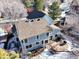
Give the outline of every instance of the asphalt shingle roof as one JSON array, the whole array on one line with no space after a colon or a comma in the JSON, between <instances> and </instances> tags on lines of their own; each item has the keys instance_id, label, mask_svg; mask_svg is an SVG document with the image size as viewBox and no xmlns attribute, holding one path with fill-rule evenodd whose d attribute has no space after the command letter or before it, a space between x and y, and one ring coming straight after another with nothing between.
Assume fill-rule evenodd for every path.
<instances>
[{"instance_id":1,"label":"asphalt shingle roof","mask_svg":"<svg viewBox=\"0 0 79 59\"><path fill-rule=\"evenodd\" d=\"M27 18L30 19L40 18L44 16L46 14L40 11L33 11L29 13L28 14Z\"/></svg>"},{"instance_id":2,"label":"asphalt shingle roof","mask_svg":"<svg viewBox=\"0 0 79 59\"><path fill-rule=\"evenodd\" d=\"M17 22L19 23L15 23L16 29L17 29L18 37L21 41L22 40L33 36L39 35L43 33L51 32L52 31L50 27L48 27L48 23L44 20L42 19L39 21L34 21L30 23L29 22L21 21Z\"/></svg>"}]
</instances>

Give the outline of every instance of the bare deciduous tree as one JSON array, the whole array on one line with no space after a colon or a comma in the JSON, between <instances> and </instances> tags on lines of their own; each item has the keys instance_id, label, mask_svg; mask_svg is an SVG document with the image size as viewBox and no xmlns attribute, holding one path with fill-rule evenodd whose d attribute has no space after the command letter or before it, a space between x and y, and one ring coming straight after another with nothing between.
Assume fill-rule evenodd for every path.
<instances>
[{"instance_id":1,"label":"bare deciduous tree","mask_svg":"<svg viewBox=\"0 0 79 59\"><path fill-rule=\"evenodd\" d=\"M0 0L0 14L5 18L10 18L14 19L22 17L26 17L27 15L27 13L25 7L21 1L22 0Z\"/></svg>"}]
</instances>

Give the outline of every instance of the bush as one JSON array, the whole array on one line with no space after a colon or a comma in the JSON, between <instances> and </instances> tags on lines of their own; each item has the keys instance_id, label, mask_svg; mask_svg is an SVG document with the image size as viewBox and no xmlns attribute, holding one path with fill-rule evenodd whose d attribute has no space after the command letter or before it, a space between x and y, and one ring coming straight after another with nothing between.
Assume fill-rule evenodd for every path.
<instances>
[{"instance_id":1,"label":"bush","mask_svg":"<svg viewBox=\"0 0 79 59\"><path fill-rule=\"evenodd\" d=\"M3 49L0 49L0 59L20 59L19 56L19 54L13 51L9 52Z\"/></svg>"}]
</instances>

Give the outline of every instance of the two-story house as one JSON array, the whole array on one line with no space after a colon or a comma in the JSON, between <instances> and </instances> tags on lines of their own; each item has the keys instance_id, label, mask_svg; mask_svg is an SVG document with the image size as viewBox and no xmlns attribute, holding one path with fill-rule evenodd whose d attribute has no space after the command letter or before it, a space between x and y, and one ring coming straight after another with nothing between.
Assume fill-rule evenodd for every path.
<instances>
[{"instance_id":1,"label":"two-story house","mask_svg":"<svg viewBox=\"0 0 79 59\"><path fill-rule=\"evenodd\" d=\"M25 51L29 51L35 49L39 47L43 47L46 43L49 43L50 35L51 37L53 32L54 34L52 27L50 26L52 23L52 22L51 18L46 16L44 13L35 11L35 12L28 14L27 19L26 20L22 20L15 23L15 24L17 31L17 35L20 41L22 49L23 52L26 53Z\"/></svg>"}]
</instances>

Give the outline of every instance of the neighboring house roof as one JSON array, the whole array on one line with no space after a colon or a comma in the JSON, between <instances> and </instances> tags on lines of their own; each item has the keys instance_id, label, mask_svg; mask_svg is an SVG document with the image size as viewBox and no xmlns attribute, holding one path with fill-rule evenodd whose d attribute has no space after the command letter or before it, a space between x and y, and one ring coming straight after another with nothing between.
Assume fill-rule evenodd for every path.
<instances>
[{"instance_id":1,"label":"neighboring house roof","mask_svg":"<svg viewBox=\"0 0 79 59\"><path fill-rule=\"evenodd\" d=\"M48 28L48 24L45 20L41 19L40 21L35 20L32 22L18 21L20 22L16 23L15 24L17 30L18 38L21 40L26 39L30 37L38 35L44 33L52 31L52 30L49 26Z\"/></svg>"},{"instance_id":2,"label":"neighboring house roof","mask_svg":"<svg viewBox=\"0 0 79 59\"><path fill-rule=\"evenodd\" d=\"M79 15L71 15L73 14L69 15L70 16L66 17L65 23L68 23L63 27L67 29L70 28L74 28L71 30L78 32L79 34Z\"/></svg>"},{"instance_id":3,"label":"neighboring house roof","mask_svg":"<svg viewBox=\"0 0 79 59\"><path fill-rule=\"evenodd\" d=\"M0 29L1 27L4 32L5 33L6 33L10 32L12 28L12 24L0 24Z\"/></svg>"},{"instance_id":4,"label":"neighboring house roof","mask_svg":"<svg viewBox=\"0 0 79 59\"><path fill-rule=\"evenodd\" d=\"M0 37L3 36L5 36L7 33L6 34L2 28L0 28Z\"/></svg>"},{"instance_id":5,"label":"neighboring house roof","mask_svg":"<svg viewBox=\"0 0 79 59\"><path fill-rule=\"evenodd\" d=\"M0 42L6 42L7 38L8 32L11 31L12 26L10 25L12 24L0 24Z\"/></svg>"},{"instance_id":6,"label":"neighboring house roof","mask_svg":"<svg viewBox=\"0 0 79 59\"><path fill-rule=\"evenodd\" d=\"M79 6L79 0L73 0L71 4L73 6Z\"/></svg>"},{"instance_id":7,"label":"neighboring house roof","mask_svg":"<svg viewBox=\"0 0 79 59\"><path fill-rule=\"evenodd\" d=\"M28 14L27 18L30 19L40 18L44 16L45 14L43 12L39 11L33 11L29 13Z\"/></svg>"}]
</instances>

